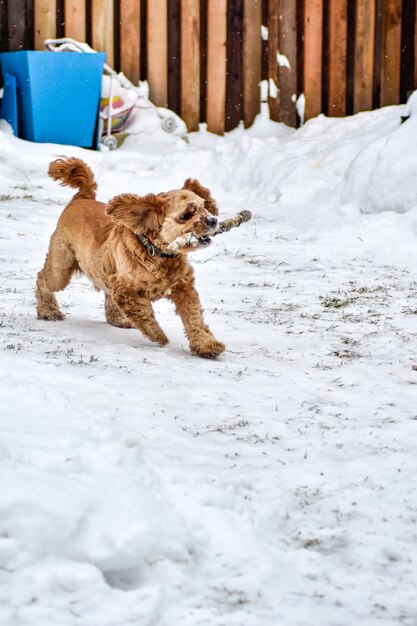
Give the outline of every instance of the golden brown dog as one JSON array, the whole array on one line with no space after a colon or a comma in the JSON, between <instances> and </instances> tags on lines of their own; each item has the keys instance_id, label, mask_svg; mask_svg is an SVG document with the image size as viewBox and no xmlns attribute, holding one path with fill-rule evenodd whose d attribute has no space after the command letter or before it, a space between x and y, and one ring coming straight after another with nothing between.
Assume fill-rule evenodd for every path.
<instances>
[{"instance_id":1,"label":"golden brown dog","mask_svg":"<svg viewBox=\"0 0 417 626\"><path fill-rule=\"evenodd\" d=\"M196 180L187 178L182 189L143 197L132 194L124 194L114 197L107 205L95 200L97 186L92 172L82 160L75 158L62 158L51 162L48 173L52 178L79 190L60 216L55 232L52 235L44 267L38 274L36 294L38 319L61 321L64 317L60 310L54 293L66 287L75 271L80 271L90 278L96 288L105 291L105 313L107 322L118 327L139 329L151 341L164 345L169 341L155 318L151 302L166 297L173 302L182 321L192 351L202 357L214 358L224 351L224 345L215 339L204 321L199 297L194 285L194 274L186 255L192 248L184 248L174 255L163 251L179 236L191 231L200 236L216 225L217 206L209 191Z\"/></svg>"}]
</instances>

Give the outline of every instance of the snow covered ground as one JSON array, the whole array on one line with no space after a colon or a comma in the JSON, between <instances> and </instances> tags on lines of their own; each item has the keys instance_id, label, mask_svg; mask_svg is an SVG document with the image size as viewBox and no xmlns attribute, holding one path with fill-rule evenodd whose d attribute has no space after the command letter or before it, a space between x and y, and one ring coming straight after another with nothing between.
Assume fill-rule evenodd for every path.
<instances>
[{"instance_id":1,"label":"snow covered ground","mask_svg":"<svg viewBox=\"0 0 417 626\"><path fill-rule=\"evenodd\" d=\"M185 140L154 130L130 136L118 150L102 154L67 146L31 144L12 137L4 123L0 124L0 382L1 388L0 451L0 623L4 626L287 626L416 625L417 457L417 278L417 114L400 126L404 105L341 119L316 118L296 132L260 117L252 130L238 129L221 138L202 130ZM225 217L245 208L253 210L253 221L214 240L210 248L193 253L198 286L209 325L228 349L217 362L191 356L178 319L169 303L157 303L157 317L171 341L164 349L150 343L136 331L113 328L104 322L103 297L79 277L58 298L68 318L59 323L36 320L33 287L58 216L72 192L47 178L48 162L62 154L84 158L95 172L103 201L121 192L157 192L177 188L191 175L210 187Z\"/></svg>"}]
</instances>

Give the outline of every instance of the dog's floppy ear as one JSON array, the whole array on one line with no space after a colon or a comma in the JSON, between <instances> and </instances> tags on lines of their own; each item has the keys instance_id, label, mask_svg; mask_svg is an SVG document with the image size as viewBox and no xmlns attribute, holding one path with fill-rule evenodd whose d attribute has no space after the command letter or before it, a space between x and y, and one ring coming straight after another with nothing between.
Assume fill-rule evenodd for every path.
<instances>
[{"instance_id":1,"label":"dog's floppy ear","mask_svg":"<svg viewBox=\"0 0 417 626\"><path fill-rule=\"evenodd\" d=\"M162 225L165 215L162 202L155 194L149 194L143 197L138 196L134 194L121 194L111 199L108 203L106 209L106 213L112 217L115 222L124 224L134 232L138 234L143 233L157 233Z\"/></svg>"},{"instance_id":2,"label":"dog's floppy ear","mask_svg":"<svg viewBox=\"0 0 417 626\"><path fill-rule=\"evenodd\" d=\"M218 210L217 205L210 192L208 188L204 187L198 180L189 178L184 182L183 189L189 190L193 192L197 195L204 199L205 203L205 207L208 212L214 215L218 215Z\"/></svg>"}]
</instances>

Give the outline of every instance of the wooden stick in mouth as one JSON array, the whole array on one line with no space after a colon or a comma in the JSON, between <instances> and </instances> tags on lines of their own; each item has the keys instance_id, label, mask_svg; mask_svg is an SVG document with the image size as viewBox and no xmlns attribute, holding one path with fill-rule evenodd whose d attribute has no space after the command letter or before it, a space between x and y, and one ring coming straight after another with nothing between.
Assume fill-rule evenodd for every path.
<instances>
[{"instance_id":1,"label":"wooden stick in mouth","mask_svg":"<svg viewBox=\"0 0 417 626\"><path fill-rule=\"evenodd\" d=\"M218 223L215 228L198 236L191 232L187 233L176 238L167 248L168 252L176 253L183 247L189 246L193 247L197 247L200 245L208 245L210 242L210 238L219 234L230 231L231 229L239 226L243 223L249 221L252 216L252 212L245 210L238 213L234 216Z\"/></svg>"}]
</instances>

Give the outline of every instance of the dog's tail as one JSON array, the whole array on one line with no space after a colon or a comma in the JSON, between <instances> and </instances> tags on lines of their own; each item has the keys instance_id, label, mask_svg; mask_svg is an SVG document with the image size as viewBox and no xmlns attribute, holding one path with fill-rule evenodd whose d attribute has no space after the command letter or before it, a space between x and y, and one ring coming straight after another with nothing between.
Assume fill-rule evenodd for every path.
<instances>
[{"instance_id":1,"label":"dog's tail","mask_svg":"<svg viewBox=\"0 0 417 626\"><path fill-rule=\"evenodd\" d=\"M95 199L97 186L92 172L85 162L80 159L73 157L64 157L56 160L50 163L48 172L49 176L55 180L60 181L60 185L72 187L79 190L73 199Z\"/></svg>"}]
</instances>

